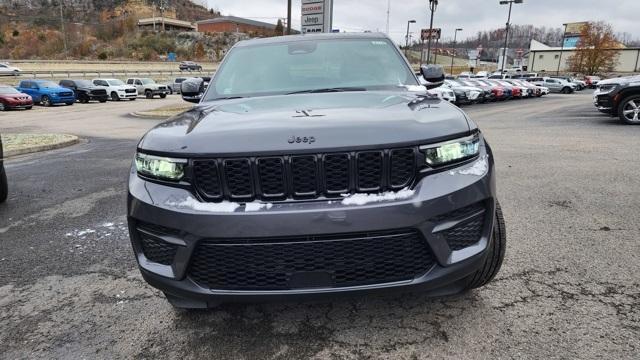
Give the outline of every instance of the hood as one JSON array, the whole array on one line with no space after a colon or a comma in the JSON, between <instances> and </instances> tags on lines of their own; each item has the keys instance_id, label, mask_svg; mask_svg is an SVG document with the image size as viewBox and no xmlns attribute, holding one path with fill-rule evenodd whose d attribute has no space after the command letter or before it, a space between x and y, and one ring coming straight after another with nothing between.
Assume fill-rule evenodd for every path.
<instances>
[{"instance_id":1,"label":"hood","mask_svg":"<svg viewBox=\"0 0 640 360\"><path fill-rule=\"evenodd\" d=\"M150 130L140 142L139 148L151 153L187 156L225 155L259 153L300 153L312 150L337 151L370 147L386 147L435 142L468 134L475 124L471 125L463 112L447 102L423 93L369 91L334 93L286 95L217 101L201 104L186 112L176 116Z\"/></svg>"},{"instance_id":2,"label":"hood","mask_svg":"<svg viewBox=\"0 0 640 360\"><path fill-rule=\"evenodd\" d=\"M39 91L43 93L50 93L69 92L74 92L71 89L59 86L55 87L49 88L40 88Z\"/></svg>"},{"instance_id":3,"label":"hood","mask_svg":"<svg viewBox=\"0 0 640 360\"><path fill-rule=\"evenodd\" d=\"M618 84L639 83L640 83L640 75L633 75L631 76L613 78L602 80L601 79L598 83L599 85Z\"/></svg>"}]
</instances>

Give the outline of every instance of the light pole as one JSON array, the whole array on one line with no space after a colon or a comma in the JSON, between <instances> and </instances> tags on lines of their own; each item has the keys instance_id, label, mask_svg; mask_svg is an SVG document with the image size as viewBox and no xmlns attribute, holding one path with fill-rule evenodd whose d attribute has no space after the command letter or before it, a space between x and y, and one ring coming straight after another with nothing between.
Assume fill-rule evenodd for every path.
<instances>
[{"instance_id":1,"label":"light pole","mask_svg":"<svg viewBox=\"0 0 640 360\"><path fill-rule=\"evenodd\" d=\"M564 47L565 39L566 37L567 25L565 22L564 26L564 30L561 47L558 63L556 74L558 77L560 69Z\"/></svg>"},{"instance_id":2,"label":"light pole","mask_svg":"<svg viewBox=\"0 0 640 360\"><path fill-rule=\"evenodd\" d=\"M451 58L451 61L450 74L453 75L453 71L454 59L456 51L457 37L457 32L464 30L461 28L457 28L454 33L453 50Z\"/></svg>"},{"instance_id":3,"label":"light pole","mask_svg":"<svg viewBox=\"0 0 640 360\"><path fill-rule=\"evenodd\" d=\"M409 36L410 24L415 23L416 23L416 20L409 20L407 23L406 39L405 52L405 58L407 55L407 51L409 44Z\"/></svg>"},{"instance_id":4,"label":"light pole","mask_svg":"<svg viewBox=\"0 0 640 360\"><path fill-rule=\"evenodd\" d=\"M431 13L430 20L430 24L427 49L427 58L426 60L428 65L430 62L431 39L432 37L433 23L434 13L436 9L438 4L438 0L429 0L429 6Z\"/></svg>"},{"instance_id":5,"label":"light pole","mask_svg":"<svg viewBox=\"0 0 640 360\"><path fill-rule=\"evenodd\" d=\"M506 25L505 41L505 45L503 49L503 56L501 68L501 74L505 73L504 72L505 63L506 59L506 52L508 44L508 39L510 24L510 19L513 2L514 3L518 4L523 3L523 0L502 0L499 2L502 6L503 5L509 4L509 10L508 19Z\"/></svg>"}]
</instances>

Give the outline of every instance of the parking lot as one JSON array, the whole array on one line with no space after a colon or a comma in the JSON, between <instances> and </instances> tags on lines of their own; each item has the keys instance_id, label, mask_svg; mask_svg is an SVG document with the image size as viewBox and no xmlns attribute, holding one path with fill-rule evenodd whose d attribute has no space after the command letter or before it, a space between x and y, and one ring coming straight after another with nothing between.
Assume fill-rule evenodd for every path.
<instances>
[{"instance_id":1,"label":"parking lot","mask_svg":"<svg viewBox=\"0 0 640 360\"><path fill-rule=\"evenodd\" d=\"M462 296L434 299L419 295L356 298L322 302L239 305L230 303L211 311L177 312L140 277L130 247L125 220L126 180L138 138L158 121L130 117L129 112L182 102L177 95L159 100L80 105L0 113L2 132L65 132L82 136L83 142L70 148L13 158L6 162L10 191L8 203L0 205L0 358L12 359L25 358L208 358L271 359L330 358L474 358L638 358L640 351L640 229L640 183L637 145L640 127L623 125L617 120L598 113L592 105L591 90L569 95L552 94L541 98L478 105L464 108L479 125L493 148L498 174L498 191L507 224L508 248L502 271L490 285Z\"/></svg>"}]
</instances>

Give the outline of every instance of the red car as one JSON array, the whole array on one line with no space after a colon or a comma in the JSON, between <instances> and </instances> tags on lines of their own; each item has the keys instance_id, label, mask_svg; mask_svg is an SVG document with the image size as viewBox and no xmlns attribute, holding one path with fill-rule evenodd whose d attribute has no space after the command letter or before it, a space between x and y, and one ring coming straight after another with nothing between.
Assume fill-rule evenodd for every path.
<instances>
[{"instance_id":1,"label":"red car","mask_svg":"<svg viewBox=\"0 0 640 360\"><path fill-rule=\"evenodd\" d=\"M30 95L22 93L14 88L7 85L0 84L0 111L17 108L21 108L30 109L33 107L33 101Z\"/></svg>"}]
</instances>

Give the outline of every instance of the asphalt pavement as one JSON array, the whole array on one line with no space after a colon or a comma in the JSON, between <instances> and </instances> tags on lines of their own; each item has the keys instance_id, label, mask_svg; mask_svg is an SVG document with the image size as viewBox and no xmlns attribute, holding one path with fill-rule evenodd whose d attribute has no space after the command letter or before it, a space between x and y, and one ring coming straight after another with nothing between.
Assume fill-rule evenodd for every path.
<instances>
[{"instance_id":1,"label":"asphalt pavement","mask_svg":"<svg viewBox=\"0 0 640 360\"><path fill-rule=\"evenodd\" d=\"M84 137L80 144L64 149L18 157L5 162L11 189L9 200L0 206L0 359L42 358L51 359L183 358L188 359L427 359L539 358L554 359L640 359L640 198L640 163L637 148L640 126L626 126L594 109L589 91L576 94L471 106L463 108L480 126L494 150L498 177L498 190L508 229L508 249L502 271L489 286L459 296L432 299L421 295L366 297L312 303L228 304L211 311L175 312L160 293L141 280L129 243L125 221L126 180L138 137L158 121L137 119L126 116L133 110L180 102L176 96L164 101L139 100L133 103L83 105L0 114L0 132L69 132Z\"/></svg>"}]
</instances>

